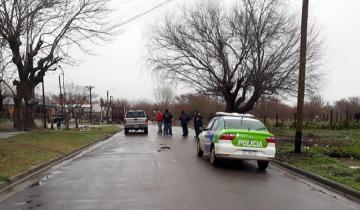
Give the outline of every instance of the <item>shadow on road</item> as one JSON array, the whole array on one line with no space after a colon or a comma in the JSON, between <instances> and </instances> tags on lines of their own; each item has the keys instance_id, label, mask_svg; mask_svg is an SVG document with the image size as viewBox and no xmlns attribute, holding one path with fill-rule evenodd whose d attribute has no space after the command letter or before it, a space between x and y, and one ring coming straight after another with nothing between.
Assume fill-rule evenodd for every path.
<instances>
[{"instance_id":1,"label":"shadow on road","mask_svg":"<svg viewBox=\"0 0 360 210\"><path fill-rule=\"evenodd\" d=\"M124 135L128 137L129 136L146 136L149 134L146 134L142 131L134 131L136 132L132 131L134 132L130 132L127 134Z\"/></svg>"},{"instance_id":2,"label":"shadow on road","mask_svg":"<svg viewBox=\"0 0 360 210\"><path fill-rule=\"evenodd\" d=\"M219 166L217 166L217 169L230 170L245 172L249 172L254 173L254 172L258 174L266 174L266 169L265 171L261 170L259 170L256 164L256 161L251 161L233 160L221 160Z\"/></svg>"}]
</instances>

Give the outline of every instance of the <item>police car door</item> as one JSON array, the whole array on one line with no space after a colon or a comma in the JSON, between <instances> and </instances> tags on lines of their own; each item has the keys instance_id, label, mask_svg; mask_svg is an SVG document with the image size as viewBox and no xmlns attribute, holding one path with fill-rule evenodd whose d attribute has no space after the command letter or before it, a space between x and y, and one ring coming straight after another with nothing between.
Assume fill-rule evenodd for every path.
<instances>
[{"instance_id":1,"label":"police car door","mask_svg":"<svg viewBox=\"0 0 360 210\"><path fill-rule=\"evenodd\" d=\"M216 133L219 122L219 119L215 118L213 121L212 125L209 124L208 128L210 125L211 127L207 129L205 136L205 140L204 149L205 153L211 154L210 153L211 145L214 140L215 133Z\"/></svg>"}]
</instances>

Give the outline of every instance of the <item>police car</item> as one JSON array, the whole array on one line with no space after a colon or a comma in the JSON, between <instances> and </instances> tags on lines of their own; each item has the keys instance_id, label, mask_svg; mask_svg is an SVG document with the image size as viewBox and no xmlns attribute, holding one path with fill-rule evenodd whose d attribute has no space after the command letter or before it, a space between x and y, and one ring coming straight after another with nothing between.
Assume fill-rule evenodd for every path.
<instances>
[{"instance_id":1,"label":"police car","mask_svg":"<svg viewBox=\"0 0 360 210\"><path fill-rule=\"evenodd\" d=\"M219 164L219 159L230 159L253 160L257 160L259 170L264 170L268 167L269 161L275 158L276 151L275 144L275 139L273 135L269 133L263 123L256 119L252 115L248 114L218 112L214 118L209 123L207 127L199 136L199 140L197 142L197 155L200 157L206 155L210 157L210 163L215 166Z\"/></svg>"}]
</instances>

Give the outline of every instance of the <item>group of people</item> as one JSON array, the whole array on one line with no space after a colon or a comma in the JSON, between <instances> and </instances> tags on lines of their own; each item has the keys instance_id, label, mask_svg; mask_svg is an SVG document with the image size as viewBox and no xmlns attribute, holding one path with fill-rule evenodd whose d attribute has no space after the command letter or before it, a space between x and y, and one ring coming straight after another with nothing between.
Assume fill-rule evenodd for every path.
<instances>
[{"instance_id":1,"label":"group of people","mask_svg":"<svg viewBox=\"0 0 360 210\"><path fill-rule=\"evenodd\" d=\"M186 137L189 135L188 125L191 120L193 118L194 122L195 136L196 139L198 139L200 133L201 133L203 125L203 119L201 115L197 110L192 117L187 113L184 111L182 111L178 119L179 120L182 127L183 135L181 136ZM159 110L156 110L155 119L157 121L158 125L158 133L161 134L172 136L172 124L173 116L169 111L167 108L164 113Z\"/></svg>"}]
</instances>

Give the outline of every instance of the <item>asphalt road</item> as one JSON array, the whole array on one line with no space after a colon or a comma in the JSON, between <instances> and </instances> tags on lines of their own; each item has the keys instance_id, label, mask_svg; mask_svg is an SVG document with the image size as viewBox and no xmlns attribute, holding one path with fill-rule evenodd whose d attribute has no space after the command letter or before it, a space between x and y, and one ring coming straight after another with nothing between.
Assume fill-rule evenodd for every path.
<instances>
[{"instance_id":1,"label":"asphalt road","mask_svg":"<svg viewBox=\"0 0 360 210\"><path fill-rule=\"evenodd\" d=\"M75 210L83 210L87 209L100 210L139 209L139 210L160 209L176 210L181 209L208 210L231 209L258 210L263 209L286 210L311 209L322 210L339 209L343 210L348 209L360 210L360 205L281 168L273 164L265 173L257 171L256 162L225 162L222 167L216 168L210 165L206 159L197 157L195 153L196 145L192 136L185 139L181 137L179 128L174 129L174 137L159 137L152 126L148 136L137 134L124 137L123 133L116 134L113 138L93 150L78 158L73 160L58 168L54 169L38 183L16 194L0 203L0 210L17 209Z\"/></svg>"}]
</instances>

